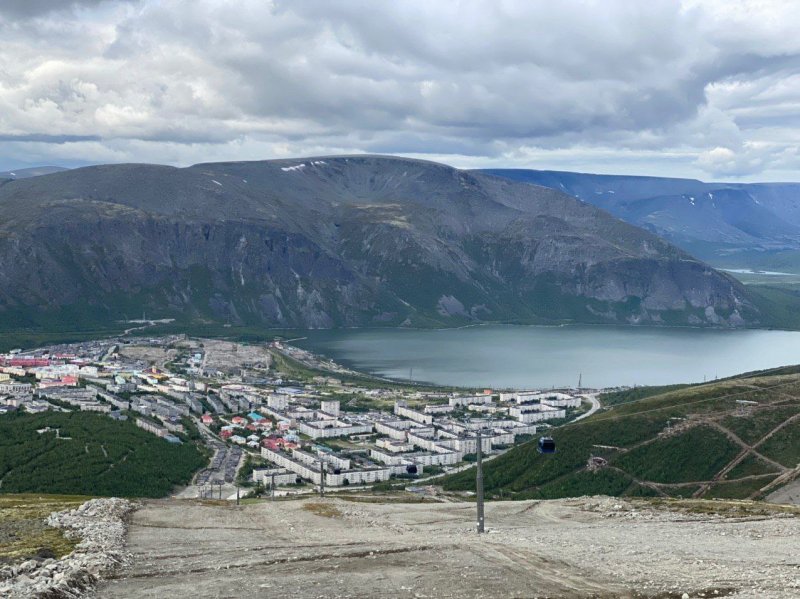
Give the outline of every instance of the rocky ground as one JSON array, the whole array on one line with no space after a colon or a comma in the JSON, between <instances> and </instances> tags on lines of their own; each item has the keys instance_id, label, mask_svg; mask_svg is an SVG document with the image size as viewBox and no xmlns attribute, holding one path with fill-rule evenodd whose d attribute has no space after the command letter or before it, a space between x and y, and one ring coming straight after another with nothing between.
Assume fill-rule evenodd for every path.
<instances>
[{"instance_id":1,"label":"rocky ground","mask_svg":"<svg viewBox=\"0 0 800 599\"><path fill-rule=\"evenodd\" d=\"M661 505L653 502L592 498L543 502L499 502L486 505L487 534L479 536L474 532L474 503L360 503L332 498L242 505L180 500L149 501L133 515L127 542L133 564L100 585L97 592L102 598L196 597L201 588L203 597L489 597L647 597L655 599L698 597L786 598L800 596L800 566L797 555L800 519L787 510L729 502L709 508L709 502Z\"/></svg>"},{"instance_id":2,"label":"rocky ground","mask_svg":"<svg viewBox=\"0 0 800 599\"><path fill-rule=\"evenodd\" d=\"M768 501L780 504L790 504L800 506L800 480L796 480L771 493L767 498Z\"/></svg>"},{"instance_id":3,"label":"rocky ground","mask_svg":"<svg viewBox=\"0 0 800 599\"><path fill-rule=\"evenodd\" d=\"M252 345L213 339L202 339L205 355L204 368L226 372L238 372L245 365L257 365L261 368L268 369L271 362L271 355L265 345L258 344Z\"/></svg>"},{"instance_id":4,"label":"rocky ground","mask_svg":"<svg viewBox=\"0 0 800 599\"><path fill-rule=\"evenodd\" d=\"M124 551L125 533L124 519L134 506L124 499L92 499L75 509L52 513L46 522L50 526L64 529L67 537L81 539L74 551L61 559L31 559L19 564L10 565L0 568L0 597L25 599L36 598L58 599L84 597L103 575L118 567L128 564L128 555Z\"/></svg>"}]
</instances>

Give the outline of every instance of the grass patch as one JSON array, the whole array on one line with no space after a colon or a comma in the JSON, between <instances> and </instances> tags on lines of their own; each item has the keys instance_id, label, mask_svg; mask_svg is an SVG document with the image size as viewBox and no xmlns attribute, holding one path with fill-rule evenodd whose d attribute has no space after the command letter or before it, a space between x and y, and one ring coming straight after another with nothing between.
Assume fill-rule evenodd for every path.
<instances>
[{"instance_id":1,"label":"grass patch","mask_svg":"<svg viewBox=\"0 0 800 599\"><path fill-rule=\"evenodd\" d=\"M758 451L767 457L776 461L789 468L793 468L800 463L800 420L791 423L779 431L765 442L759 446Z\"/></svg>"},{"instance_id":2,"label":"grass patch","mask_svg":"<svg viewBox=\"0 0 800 599\"><path fill-rule=\"evenodd\" d=\"M798 413L798 405L776 406L770 406L760 407L756 406L748 416L732 416L724 419L721 424L733 432L749 445L757 442L773 429L790 417ZM758 417L753 417L755 413Z\"/></svg>"},{"instance_id":3,"label":"grass patch","mask_svg":"<svg viewBox=\"0 0 800 599\"><path fill-rule=\"evenodd\" d=\"M79 541L74 539L67 539L60 529L48 527L45 522L50 513L76 508L91 497L75 496L20 494L0 495L0 566L4 563L15 563L38 557L44 558L49 557L57 559L70 553Z\"/></svg>"},{"instance_id":4,"label":"grass patch","mask_svg":"<svg viewBox=\"0 0 800 599\"><path fill-rule=\"evenodd\" d=\"M435 499L410 493L399 492L394 495L384 495L366 496L362 495L354 496L349 496L345 494L339 494L336 499L357 503L384 504L407 504L430 503L439 503Z\"/></svg>"},{"instance_id":5,"label":"grass patch","mask_svg":"<svg viewBox=\"0 0 800 599\"><path fill-rule=\"evenodd\" d=\"M727 481L718 483L712 486L705 494L706 497L724 499L746 499L766 485L770 482L771 477L767 476L763 477L736 481Z\"/></svg>"},{"instance_id":6,"label":"grass patch","mask_svg":"<svg viewBox=\"0 0 800 599\"><path fill-rule=\"evenodd\" d=\"M737 455L740 449L723 434L707 426L697 426L678 436L664 438L636 449L615 460L614 464L636 478L661 483L676 483L709 480L727 463Z\"/></svg>"},{"instance_id":7,"label":"grass patch","mask_svg":"<svg viewBox=\"0 0 800 599\"><path fill-rule=\"evenodd\" d=\"M750 454L727 474L727 480L732 481L743 477L764 475L777 472L775 467L763 461L754 455Z\"/></svg>"},{"instance_id":8,"label":"grass patch","mask_svg":"<svg viewBox=\"0 0 800 599\"><path fill-rule=\"evenodd\" d=\"M675 488L665 489L665 493L674 498L691 498L694 493L700 489L700 485L689 485L691 486L679 487Z\"/></svg>"},{"instance_id":9,"label":"grass patch","mask_svg":"<svg viewBox=\"0 0 800 599\"><path fill-rule=\"evenodd\" d=\"M800 517L800 507L753 501L747 501L692 499L691 500L655 498L642 500L646 501L648 505L654 508L700 515L714 515L737 518L783 515L783 516Z\"/></svg>"},{"instance_id":10,"label":"grass patch","mask_svg":"<svg viewBox=\"0 0 800 599\"><path fill-rule=\"evenodd\" d=\"M678 384L674 385L654 386L646 386L600 394L598 398L604 407L630 402L636 401L673 391L684 389L691 386L687 384Z\"/></svg>"},{"instance_id":11,"label":"grass patch","mask_svg":"<svg viewBox=\"0 0 800 599\"><path fill-rule=\"evenodd\" d=\"M555 480L544 485L535 490L521 493L514 499L551 499L581 495L607 495L618 496L623 494L631 486L633 481L631 477L619 471L610 469L602 469L594 472L579 471Z\"/></svg>"}]
</instances>

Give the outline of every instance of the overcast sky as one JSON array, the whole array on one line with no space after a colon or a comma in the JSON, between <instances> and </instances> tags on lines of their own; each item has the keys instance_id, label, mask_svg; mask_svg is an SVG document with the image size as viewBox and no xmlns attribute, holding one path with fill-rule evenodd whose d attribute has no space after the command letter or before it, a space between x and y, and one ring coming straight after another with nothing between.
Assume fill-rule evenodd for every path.
<instances>
[{"instance_id":1,"label":"overcast sky","mask_svg":"<svg viewBox=\"0 0 800 599\"><path fill-rule=\"evenodd\" d=\"M0 5L0 170L38 164L78 165L103 162L152 162L185 165L204 161L258 159L359 152L398 154L428 158L461 167L515 167L747 180L800 180L800 2L712 0L708 1L614 0L576 1L290 0L1 0Z\"/></svg>"}]
</instances>

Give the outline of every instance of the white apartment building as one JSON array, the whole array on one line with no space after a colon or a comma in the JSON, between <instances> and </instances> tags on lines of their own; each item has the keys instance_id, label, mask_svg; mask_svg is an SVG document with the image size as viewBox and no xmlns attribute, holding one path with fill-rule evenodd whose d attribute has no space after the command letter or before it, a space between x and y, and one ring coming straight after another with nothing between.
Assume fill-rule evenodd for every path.
<instances>
[{"instance_id":1,"label":"white apartment building","mask_svg":"<svg viewBox=\"0 0 800 599\"><path fill-rule=\"evenodd\" d=\"M474 404L486 405L492 403L493 399L491 395L480 395L474 396L453 397L449 398L449 405L452 407L462 407Z\"/></svg>"},{"instance_id":2,"label":"white apartment building","mask_svg":"<svg viewBox=\"0 0 800 599\"><path fill-rule=\"evenodd\" d=\"M394 413L399 416L412 420L421 424L433 424L433 415L423 413L408 407L404 401L395 401Z\"/></svg>"}]
</instances>

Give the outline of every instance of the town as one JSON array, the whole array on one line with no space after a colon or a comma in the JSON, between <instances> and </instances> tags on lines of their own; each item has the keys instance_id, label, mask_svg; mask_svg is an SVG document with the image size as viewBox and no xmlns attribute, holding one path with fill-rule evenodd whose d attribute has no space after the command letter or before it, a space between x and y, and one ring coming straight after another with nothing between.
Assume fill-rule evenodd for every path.
<instances>
[{"instance_id":1,"label":"town","mask_svg":"<svg viewBox=\"0 0 800 599\"><path fill-rule=\"evenodd\" d=\"M557 424L589 415L597 406L595 391L583 389L517 390L456 390L380 379L351 371L333 362L282 341L253 344L172 335L153 338L118 338L44 347L29 351L15 350L0 356L0 413L78 410L100 412L118 420L132 419L137 426L171 443L184 443L192 429L213 452L209 465L198 473L184 496L230 496L241 483L259 491L290 493L368 485L399 479L413 483L471 466L479 449L489 459Z\"/></svg>"}]
</instances>

